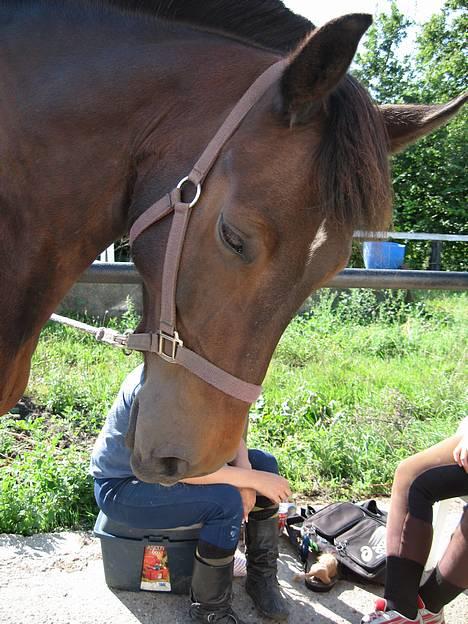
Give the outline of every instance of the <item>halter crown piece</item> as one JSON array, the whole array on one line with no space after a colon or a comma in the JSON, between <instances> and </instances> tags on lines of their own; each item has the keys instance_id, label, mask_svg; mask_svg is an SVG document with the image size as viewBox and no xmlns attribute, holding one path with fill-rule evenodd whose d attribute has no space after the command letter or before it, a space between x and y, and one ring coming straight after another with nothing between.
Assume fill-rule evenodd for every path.
<instances>
[{"instance_id":1,"label":"halter crown piece","mask_svg":"<svg viewBox=\"0 0 468 624\"><path fill-rule=\"evenodd\" d=\"M130 349L155 353L167 362L181 365L212 386L235 398L248 403L254 402L261 393L262 387L244 381L232 375L185 347L176 330L176 304L175 300L178 271L185 237L191 212L201 195L203 182L219 155L226 142L236 130L246 115L273 83L279 79L287 62L283 60L272 65L257 78L233 108L198 160L190 173L179 182L176 188L152 205L141 215L137 218L130 230L130 246L145 229L173 212L174 213L165 254L162 282L160 322L159 330L155 333L142 333L132 334L127 337L125 347ZM193 184L196 189L195 197L189 204L181 200L182 188L187 183Z\"/></svg>"}]
</instances>

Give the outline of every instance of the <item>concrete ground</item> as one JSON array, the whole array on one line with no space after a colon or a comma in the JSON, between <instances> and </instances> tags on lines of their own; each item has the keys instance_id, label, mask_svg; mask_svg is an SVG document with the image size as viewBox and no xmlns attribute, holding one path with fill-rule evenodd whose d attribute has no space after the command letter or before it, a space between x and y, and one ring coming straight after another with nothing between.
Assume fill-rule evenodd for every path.
<instances>
[{"instance_id":1,"label":"concrete ground","mask_svg":"<svg viewBox=\"0 0 468 624\"><path fill-rule=\"evenodd\" d=\"M188 597L160 593L111 591L105 584L99 541L88 532L39 534L28 538L12 535L0 535L0 624L188 624ZM369 585L360 586L341 581L328 593L320 594L309 591L302 582L294 582L293 577L299 570L299 564L287 541L281 539L279 574L281 585L289 599L291 609L290 624L358 624L362 615L371 610L376 596L381 594L382 588ZM236 579L234 586L234 606L247 623L266 624L271 621L258 617L249 598L243 590L244 579ZM446 624L468 624L468 596L465 592L446 609ZM462 506L457 502L447 528L448 534L455 525Z\"/></svg>"}]
</instances>

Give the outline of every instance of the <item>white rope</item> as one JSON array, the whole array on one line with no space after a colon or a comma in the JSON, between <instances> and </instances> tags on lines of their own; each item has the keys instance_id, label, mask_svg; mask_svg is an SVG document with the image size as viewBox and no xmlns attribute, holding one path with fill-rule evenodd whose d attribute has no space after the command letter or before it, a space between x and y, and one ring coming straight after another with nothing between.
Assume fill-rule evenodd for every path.
<instances>
[{"instance_id":1,"label":"white rope","mask_svg":"<svg viewBox=\"0 0 468 624\"><path fill-rule=\"evenodd\" d=\"M56 314L52 314L50 320L85 332L94 336L97 341L121 348L127 348L127 338L132 332L132 330L128 330L122 334L113 329L104 327L96 328L88 324Z\"/></svg>"}]
</instances>

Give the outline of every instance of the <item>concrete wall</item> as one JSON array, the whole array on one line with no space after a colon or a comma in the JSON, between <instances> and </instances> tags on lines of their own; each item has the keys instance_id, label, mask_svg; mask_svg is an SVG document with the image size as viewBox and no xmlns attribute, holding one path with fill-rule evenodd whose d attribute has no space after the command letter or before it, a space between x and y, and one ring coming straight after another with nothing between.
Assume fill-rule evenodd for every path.
<instances>
[{"instance_id":1,"label":"concrete wall","mask_svg":"<svg viewBox=\"0 0 468 624\"><path fill-rule=\"evenodd\" d=\"M94 317L101 318L109 316L115 316L119 317L123 315L127 308L126 301L128 296L132 299L136 312L141 315L142 313L142 287L137 284L99 284L77 283L72 289L65 298L57 309L57 313L62 314L71 311L90 315ZM306 300L297 313L301 313L312 308L319 294L315 293Z\"/></svg>"},{"instance_id":2,"label":"concrete wall","mask_svg":"<svg viewBox=\"0 0 468 624\"><path fill-rule=\"evenodd\" d=\"M102 318L105 316L121 316L127 309L126 302L128 295L132 300L138 314L142 314L142 287L137 284L99 284L77 283L66 296L57 310L57 313L62 314L71 311L87 314L91 316Z\"/></svg>"}]
</instances>

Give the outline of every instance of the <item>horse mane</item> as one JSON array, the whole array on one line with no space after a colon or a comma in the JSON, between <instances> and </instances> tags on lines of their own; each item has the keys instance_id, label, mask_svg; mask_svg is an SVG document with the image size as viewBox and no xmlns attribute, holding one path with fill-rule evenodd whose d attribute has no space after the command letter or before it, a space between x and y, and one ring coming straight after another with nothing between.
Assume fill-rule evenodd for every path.
<instances>
[{"instance_id":1,"label":"horse mane","mask_svg":"<svg viewBox=\"0 0 468 624\"><path fill-rule=\"evenodd\" d=\"M296 14L284 6L283 2L279 0L122 0L101 0L103 4L111 4L126 10L152 14L156 17L185 23L203 28L213 29L278 52L287 53L294 49L315 27L307 18Z\"/></svg>"}]
</instances>

